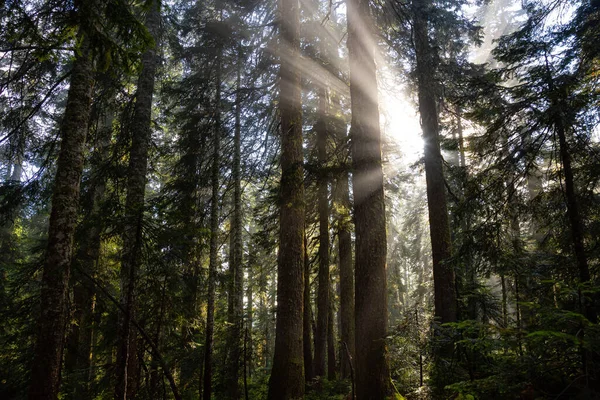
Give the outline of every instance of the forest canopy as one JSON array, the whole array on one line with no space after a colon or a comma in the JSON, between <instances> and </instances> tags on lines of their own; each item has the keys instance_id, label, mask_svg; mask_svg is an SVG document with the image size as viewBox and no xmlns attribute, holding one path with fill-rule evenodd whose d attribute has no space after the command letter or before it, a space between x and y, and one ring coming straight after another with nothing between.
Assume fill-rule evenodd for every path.
<instances>
[{"instance_id":1,"label":"forest canopy","mask_svg":"<svg viewBox=\"0 0 600 400\"><path fill-rule=\"evenodd\" d=\"M0 2L0 393L2 399L348 400L455 399L595 399L600 395L600 0L5 0Z\"/></svg>"}]
</instances>

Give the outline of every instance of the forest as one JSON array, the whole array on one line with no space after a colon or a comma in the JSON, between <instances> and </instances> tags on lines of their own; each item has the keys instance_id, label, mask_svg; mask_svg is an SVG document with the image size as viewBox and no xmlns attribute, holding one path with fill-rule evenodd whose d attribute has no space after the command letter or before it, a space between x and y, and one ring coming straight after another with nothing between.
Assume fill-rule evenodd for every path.
<instances>
[{"instance_id":1,"label":"forest","mask_svg":"<svg viewBox=\"0 0 600 400\"><path fill-rule=\"evenodd\" d=\"M0 398L39 400L212 400L370 400L599 399L600 391L600 0L0 0Z\"/></svg>"}]
</instances>

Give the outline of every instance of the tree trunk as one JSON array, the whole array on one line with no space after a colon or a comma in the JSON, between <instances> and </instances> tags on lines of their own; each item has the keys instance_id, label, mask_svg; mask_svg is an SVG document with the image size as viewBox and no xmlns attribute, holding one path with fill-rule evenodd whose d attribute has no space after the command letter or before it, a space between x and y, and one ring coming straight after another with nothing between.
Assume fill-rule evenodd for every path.
<instances>
[{"instance_id":1,"label":"tree trunk","mask_svg":"<svg viewBox=\"0 0 600 400\"><path fill-rule=\"evenodd\" d=\"M135 318L135 288L138 270L141 262L142 240L142 223L143 219L148 155L151 137L151 113L156 71L159 63L156 47L146 50L142 57L142 70L138 79L135 105L131 125L131 135L132 141L129 156L129 162L126 189L125 224L123 235L123 250L121 266L121 301L125 311L120 322L118 337L117 359L115 373L116 380L115 399L130 399L134 397L137 384L137 376L136 331L132 328L131 320ZM160 8L159 1L155 0L146 18L146 26L157 44L159 41L160 17Z\"/></svg>"},{"instance_id":2,"label":"tree trunk","mask_svg":"<svg viewBox=\"0 0 600 400\"><path fill-rule=\"evenodd\" d=\"M204 389L203 396L203 400L210 400L212 393L212 363L214 322L215 294L218 264L219 226L219 182L220 160L221 113L221 58L220 49L217 50L216 71L216 90L214 110L213 157L212 161L211 178L212 193L211 198L211 203L210 226L211 232L209 248L209 269L208 284L207 307L207 314L204 361L204 370L203 385Z\"/></svg>"},{"instance_id":3,"label":"tree trunk","mask_svg":"<svg viewBox=\"0 0 600 400\"><path fill-rule=\"evenodd\" d=\"M113 131L114 112L109 108L100 123L97 134L96 150L92 160L94 164L89 212L85 217L84 228L78 239L78 248L73 261L74 265L73 275L76 279L73 290L73 301L74 305L73 318L75 322L72 326L71 334L67 337L67 356L65 362L66 368L71 358L71 372L79 371L74 380L73 395L77 398L85 399L90 397L89 388L93 331L93 316L96 292L94 287L78 271L82 270L93 277L96 273L101 245L101 235L103 227L101 212L101 206L106 190L106 178L100 171L102 167L109 157L110 144Z\"/></svg>"},{"instance_id":4,"label":"tree trunk","mask_svg":"<svg viewBox=\"0 0 600 400\"><path fill-rule=\"evenodd\" d=\"M574 178L571 162L571 156L566 138L566 134L563 121L559 120L556 127L556 133L559 139L559 150L565 181L565 192L567 203L567 212L570 224L572 241L579 274L579 278L580 284L585 284L590 282L590 274L587 257L585 253L583 233L583 224L575 191ZM594 324L597 319L597 315L594 302L584 297L582 301L584 316Z\"/></svg>"},{"instance_id":5,"label":"tree trunk","mask_svg":"<svg viewBox=\"0 0 600 400\"><path fill-rule=\"evenodd\" d=\"M335 333L334 314L335 314L333 302L331 300L328 309L327 342L327 376L329 381L334 381L336 378L336 371L337 367L336 358ZM330 284L330 299L334 298L333 297Z\"/></svg>"},{"instance_id":6,"label":"tree trunk","mask_svg":"<svg viewBox=\"0 0 600 400\"><path fill-rule=\"evenodd\" d=\"M273 366L269 384L268 399L273 400L301 399L304 394L303 329L304 242L304 190L301 88L300 70L296 67L299 56L300 40L299 7L298 0L280 0L281 42L280 92L281 144L280 225L278 263L276 335Z\"/></svg>"},{"instance_id":7,"label":"tree trunk","mask_svg":"<svg viewBox=\"0 0 600 400\"><path fill-rule=\"evenodd\" d=\"M387 314L386 248L386 227L378 101L373 28L370 16L369 2L365 0L347 0L348 30L348 46L350 66L350 84L352 117L351 128L356 244L355 323L357 340L356 345L356 384L358 400L375 399L384 399L391 392L389 370L386 358Z\"/></svg>"},{"instance_id":8,"label":"tree trunk","mask_svg":"<svg viewBox=\"0 0 600 400\"><path fill-rule=\"evenodd\" d=\"M239 399L240 393L238 381L241 349L241 340L243 309L243 279L242 260L243 254L242 231L242 208L241 163L241 80L242 57L238 56L237 89L235 105L234 151L233 158L232 173L234 185L233 214L231 223L229 273L229 304L228 315L230 326L228 349L229 352L226 383L226 394L229 399Z\"/></svg>"},{"instance_id":9,"label":"tree trunk","mask_svg":"<svg viewBox=\"0 0 600 400\"><path fill-rule=\"evenodd\" d=\"M80 183L83 170L85 143L89 120L89 111L93 80L93 68L91 60L88 39L84 38L83 43L75 58L65 111L61 128L61 146L58 159L49 225L48 241L43 268L41 287L41 315L39 316L28 399L57 399L59 391L61 366L66 323L66 312L73 241L77 221ZM86 35L82 32L78 35L80 39Z\"/></svg>"},{"instance_id":10,"label":"tree trunk","mask_svg":"<svg viewBox=\"0 0 600 400\"><path fill-rule=\"evenodd\" d=\"M583 223L575 190L575 183L570 150L567 141L567 128L568 124L563 111L563 102L567 96L566 89L556 87L550 70L548 68L547 75L547 84L551 94L551 104L553 108L554 123L555 133L558 137L559 143L559 151L565 182L565 190L567 213L569 219L573 249L575 256L579 274L579 284L587 284L591 279L587 257L585 253L583 227ZM597 298L597 294L591 299L582 294L580 289L580 298L582 310L587 319L594 323L597 321L597 314L595 301Z\"/></svg>"},{"instance_id":11,"label":"tree trunk","mask_svg":"<svg viewBox=\"0 0 600 400\"><path fill-rule=\"evenodd\" d=\"M253 307L254 303L254 276L253 269L256 264L256 251L252 245L250 245L247 267L247 287L246 291L247 303L247 316L245 332L247 338L245 339L247 348L246 349L245 363L247 364L247 368L248 378L252 379L253 369L253 345L252 336L254 320L254 311ZM251 235L253 232L251 229Z\"/></svg>"},{"instance_id":12,"label":"tree trunk","mask_svg":"<svg viewBox=\"0 0 600 400\"><path fill-rule=\"evenodd\" d=\"M451 256L451 242L443 167L443 160L441 155L439 135L439 121L436 100L435 75L433 51L429 42L427 14L430 6L429 0L414 0L413 5L414 20L413 25L417 70L419 107L425 145L424 153L429 216L433 263L435 316L442 323L453 322L457 320L457 309L455 287L455 277L453 267L447 263Z\"/></svg>"},{"instance_id":13,"label":"tree trunk","mask_svg":"<svg viewBox=\"0 0 600 400\"><path fill-rule=\"evenodd\" d=\"M347 353L350 352L350 357L354 357L355 352L354 307L354 272L353 268L351 234L352 224L350 211L351 207L349 196L348 174L345 170L338 175L334 192L334 199L336 214L336 224L338 240L340 287L340 327L342 344L340 354L341 364L340 369L342 378L346 378L350 377L350 360ZM343 149L347 142L346 130L340 129L337 134L338 138L338 148ZM345 164L347 157L343 157L341 161ZM344 351L347 345L348 352Z\"/></svg>"},{"instance_id":14,"label":"tree trunk","mask_svg":"<svg viewBox=\"0 0 600 400\"><path fill-rule=\"evenodd\" d=\"M314 377L311 334L312 327L311 326L311 307L310 284L310 261L308 255L308 245L306 235L304 235L304 298L303 302L304 306L303 315L303 345L304 363L305 381L310 382Z\"/></svg>"},{"instance_id":15,"label":"tree trunk","mask_svg":"<svg viewBox=\"0 0 600 400\"><path fill-rule=\"evenodd\" d=\"M315 377L324 376L326 364L329 304L330 282L329 259L329 215L328 192L328 182L325 168L327 161L327 126L326 121L328 110L327 92L325 88L318 88L319 104L319 118L315 127L317 138L317 147L319 167L317 174L319 226L319 259L317 305L317 328L315 354Z\"/></svg>"}]
</instances>

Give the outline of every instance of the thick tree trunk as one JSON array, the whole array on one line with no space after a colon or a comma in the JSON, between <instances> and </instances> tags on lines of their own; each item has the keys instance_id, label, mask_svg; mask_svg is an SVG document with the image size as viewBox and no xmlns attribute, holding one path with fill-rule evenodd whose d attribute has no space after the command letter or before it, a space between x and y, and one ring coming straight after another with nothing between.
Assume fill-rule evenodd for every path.
<instances>
[{"instance_id":1,"label":"thick tree trunk","mask_svg":"<svg viewBox=\"0 0 600 400\"><path fill-rule=\"evenodd\" d=\"M212 156L211 183L212 188L211 201L210 227L211 231L209 250L209 266L208 283L207 306L207 314L204 361L203 392L203 400L210 400L212 393L212 366L214 323L215 296L217 273L219 261L218 256L219 234L219 182L220 160L221 112L221 60L220 49L217 50L216 71L216 89L214 113L213 152Z\"/></svg>"},{"instance_id":2,"label":"thick tree trunk","mask_svg":"<svg viewBox=\"0 0 600 400\"><path fill-rule=\"evenodd\" d=\"M304 297L303 302L304 306L303 315L303 345L304 363L305 381L310 382L314 377L313 359L311 333L312 328L311 325L311 320L312 316L311 309L310 282L310 263L308 255L308 245L306 236L305 234L304 239Z\"/></svg>"},{"instance_id":3,"label":"thick tree trunk","mask_svg":"<svg viewBox=\"0 0 600 400\"><path fill-rule=\"evenodd\" d=\"M390 394L391 389L385 342L387 333L386 229L381 148L375 54L375 44L368 0L347 0L348 26L348 46L350 66L350 84L352 117L351 128L356 244L355 322L356 330L356 392L358 400L376 399L381 400Z\"/></svg>"},{"instance_id":4,"label":"thick tree trunk","mask_svg":"<svg viewBox=\"0 0 600 400\"><path fill-rule=\"evenodd\" d=\"M280 0L281 39L280 46L281 52L280 85L281 149L280 223L278 264L276 336L273 366L269 384L268 400L302 399L304 392L303 329L304 242L304 189L302 121L300 72L297 67L300 43L299 5L297 0Z\"/></svg>"},{"instance_id":5,"label":"thick tree trunk","mask_svg":"<svg viewBox=\"0 0 600 400\"><path fill-rule=\"evenodd\" d=\"M71 81L61 131L61 146L59 154L53 194L48 237L41 284L41 314L39 318L28 399L50 400L58 398L66 321L66 312L71 260L73 247L73 239L77 222L80 182L84 164L85 141L88 128L90 103L93 80L93 69L89 54L88 42L85 38L74 62Z\"/></svg>"},{"instance_id":6,"label":"thick tree trunk","mask_svg":"<svg viewBox=\"0 0 600 400\"><path fill-rule=\"evenodd\" d=\"M229 303L228 316L230 327L228 346L228 359L226 383L226 394L229 399L236 399L240 398L239 379L239 372L241 348L241 341L243 310L243 271L242 266L243 262L242 223L242 197L241 174L241 78L242 58L238 57L237 87L235 106L234 148L232 172L234 187L233 212L231 223L229 273Z\"/></svg>"},{"instance_id":7,"label":"thick tree trunk","mask_svg":"<svg viewBox=\"0 0 600 400\"><path fill-rule=\"evenodd\" d=\"M318 91L319 103L319 118L315 127L317 138L316 142L319 166L317 174L319 226L319 259L317 305L317 332L315 340L315 376L324 376L326 369L327 341L330 285L329 256L329 214L328 191L328 182L325 168L327 161L327 126L326 121L328 110L327 90L319 87Z\"/></svg>"},{"instance_id":8,"label":"thick tree trunk","mask_svg":"<svg viewBox=\"0 0 600 400\"><path fill-rule=\"evenodd\" d=\"M413 27L417 66L419 108L425 146L424 152L429 218L432 249L434 285L434 313L441 323L453 322L457 320L457 310L455 286L455 277L453 268L447 263L451 256L451 242L443 167L443 160L441 155L439 135L439 123L436 96L433 50L429 42L427 13L430 5L429 0L413 0Z\"/></svg>"},{"instance_id":9,"label":"thick tree trunk","mask_svg":"<svg viewBox=\"0 0 600 400\"><path fill-rule=\"evenodd\" d=\"M131 133L132 142L130 151L126 189L125 224L123 235L123 250L121 266L121 301L125 312L120 323L118 338L117 357L115 373L116 382L115 391L115 399L121 400L135 397L135 392L137 384L137 354L136 350L137 335L130 320L135 319L135 288L137 275L141 260L142 242L142 223L143 219L148 155L151 137L151 114L156 72L159 62L157 47L146 50L142 57L142 70L138 79L136 98L132 120ZM159 1L155 0L146 18L146 27L157 43L159 42L160 17Z\"/></svg>"}]
</instances>

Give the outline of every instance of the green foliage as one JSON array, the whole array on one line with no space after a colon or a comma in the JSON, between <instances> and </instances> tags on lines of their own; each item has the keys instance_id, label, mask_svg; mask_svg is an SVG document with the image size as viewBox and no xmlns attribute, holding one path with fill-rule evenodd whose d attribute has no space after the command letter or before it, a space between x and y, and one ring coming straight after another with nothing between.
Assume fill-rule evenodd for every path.
<instances>
[{"instance_id":1,"label":"green foliage","mask_svg":"<svg viewBox=\"0 0 600 400\"><path fill-rule=\"evenodd\" d=\"M343 380L330 381L325 378L322 378L310 383L307 388L307 391L305 397L306 400L345 400L351 391L351 386L349 381Z\"/></svg>"}]
</instances>

